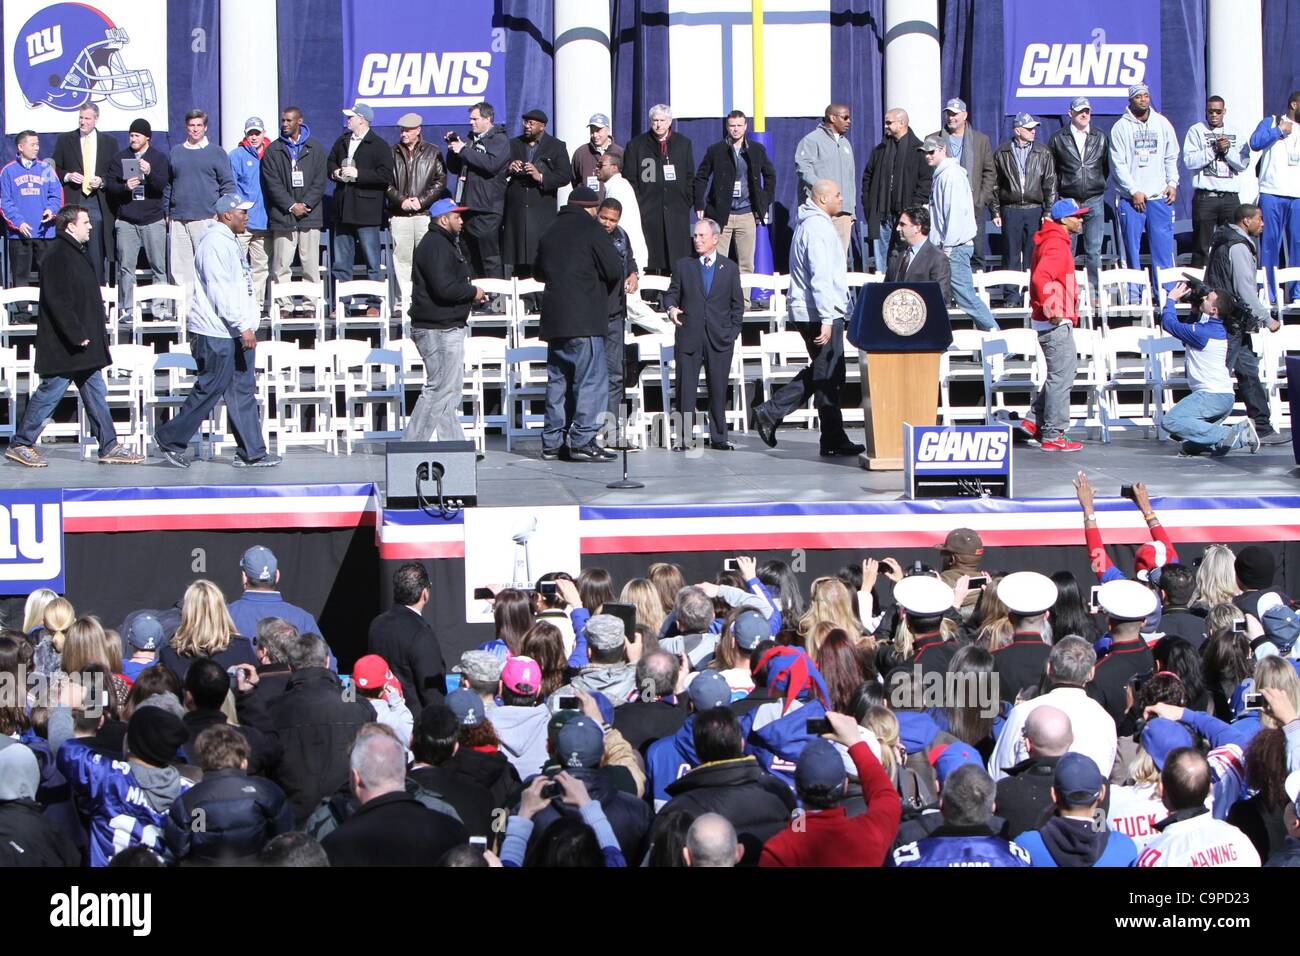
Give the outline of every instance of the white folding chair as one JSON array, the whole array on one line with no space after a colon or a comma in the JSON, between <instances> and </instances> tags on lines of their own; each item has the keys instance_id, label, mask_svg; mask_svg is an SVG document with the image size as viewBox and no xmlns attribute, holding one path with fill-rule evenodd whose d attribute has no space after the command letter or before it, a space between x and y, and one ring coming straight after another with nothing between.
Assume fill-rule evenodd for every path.
<instances>
[{"instance_id":1,"label":"white folding chair","mask_svg":"<svg viewBox=\"0 0 1300 956\"><path fill-rule=\"evenodd\" d=\"M379 343L381 347L386 344L389 338L391 315L391 298L389 284L386 280L350 280L336 283L334 293L335 336L340 339L344 338L348 329L375 330L379 332ZM353 298L372 299L378 300L378 306L368 306L365 314L348 315L348 301ZM371 309L377 311L376 315L368 314Z\"/></svg>"},{"instance_id":2,"label":"white folding chair","mask_svg":"<svg viewBox=\"0 0 1300 956\"><path fill-rule=\"evenodd\" d=\"M500 311L480 314L472 311L468 320L470 330L493 328L503 328L508 338L512 338L512 331L518 309L514 279L476 278L471 281L474 286L482 290L489 295L489 302L494 295L501 304Z\"/></svg>"},{"instance_id":3,"label":"white folding chair","mask_svg":"<svg viewBox=\"0 0 1300 956\"><path fill-rule=\"evenodd\" d=\"M141 344L145 334L173 335L176 342L185 342L187 338L186 326L187 306L185 290L179 285L159 283L135 287L133 298L133 308L128 318L132 344ZM150 306L150 315L146 319L145 306ZM164 318L157 317L161 310L168 317Z\"/></svg>"},{"instance_id":4,"label":"white folding chair","mask_svg":"<svg viewBox=\"0 0 1300 956\"><path fill-rule=\"evenodd\" d=\"M40 291L38 287L22 286L6 289L0 289L0 347L9 347L17 344L16 339L21 339L29 352L34 343L37 327L36 318L39 307L39 299Z\"/></svg>"},{"instance_id":5,"label":"white folding chair","mask_svg":"<svg viewBox=\"0 0 1300 956\"><path fill-rule=\"evenodd\" d=\"M1033 329L1013 328L989 334L983 339L981 353L983 370L986 424L995 424L995 404L1000 410L1017 411L1022 418L1028 413L1033 397L1042 384L1044 377L1044 364L1036 333ZM1027 398L1023 404L1008 405L1005 398L1008 392L1025 394Z\"/></svg>"},{"instance_id":6,"label":"white folding chair","mask_svg":"<svg viewBox=\"0 0 1300 956\"><path fill-rule=\"evenodd\" d=\"M764 401L770 401L776 391L803 371L811 362L805 341L799 332L792 330L760 334L761 364L761 382ZM813 399L811 395L803 407L796 409L786 416L785 421L803 422L807 428L812 428L817 419L817 413L813 406Z\"/></svg>"},{"instance_id":7,"label":"white folding chair","mask_svg":"<svg viewBox=\"0 0 1300 956\"><path fill-rule=\"evenodd\" d=\"M311 331L314 335L313 344L322 343L325 339L327 297L324 284L304 281L273 282L271 289L270 333L273 340L282 340L286 331Z\"/></svg>"},{"instance_id":8,"label":"white folding chair","mask_svg":"<svg viewBox=\"0 0 1300 956\"><path fill-rule=\"evenodd\" d=\"M118 408L126 411L128 419L124 422L115 421L116 434L120 442L139 454L145 454L147 443L145 404L154 370L156 355L152 347L143 345L114 345L111 350L112 364L103 369L101 373L105 386L106 398L110 413ZM97 451L98 443L88 432L88 420L80 391L78 397L78 417L81 458L88 458Z\"/></svg>"},{"instance_id":9,"label":"white folding chair","mask_svg":"<svg viewBox=\"0 0 1300 956\"><path fill-rule=\"evenodd\" d=\"M1300 297L1291 298L1288 294L1288 290L1294 283L1300 283L1300 266L1274 269L1272 292L1277 306L1279 316L1284 322L1286 316L1300 315Z\"/></svg>"},{"instance_id":10,"label":"white folding chair","mask_svg":"<svg viewBox=\"0 0 1300 956\"><path fill-rule=\"evenodd\" d=\"M511 344L516 344L536 332L536 327L540 325L540 303L545 290L545 284L534 278L515 278L514 283L514 310L510 327ZM534 302L539 306L535 309L529 308L530 302Z\"/></svg>"},{"instance_id":11,"label":"white folding chair","mask_svg":"<svg viewBox=\"0 0 1300 956\"><path fill-rule=\"evenodd\" d=\"M18 392L18 361L17 350L12 347L0 347L0 403L6 410L3 421L0 421L0 437L8 437L12 439L17 427L16 405Z\"/></svg>"},{"instance_id":12,"label":"white folding chair","mask_svg":"<svg viewBox=\"0 0 1300 956\"><path fill-rule=\"evenodd\" d=\"M343 340L327 345L318 351L333 355L336 391L341 390L343 418L338 427L344 439L346 453L351 455L353 443L359 441L401 439L405 414L405 389L403 379L403 358L399 350L370 348L366 343L352 340ZM380 427L381 411L385 428Z\"/></svg>"},{"instance_id":13,"label":"white folding chair","mask_svg":"<svg viewBox=\"0 0 1300 956\"><path fill-rule=\"evenodd\" d=\"M988 306L996 319L1006 319L1028 325L1030 313L1029 300L1030 275L1028 271L1012 270L992 270L973 274L974 287L981 300ZM995 288L1013 293L1022 304L1018 306L1005 306L993 307L991 293Z\"/></svg>"},{"instance_id":14,"label":"white folding chair","mask_svg":"<svg viewBox=\"0 0 1300 956\"><path fill-rule=\"evenodd\" d=\"M1283 399L1283 390L1289 391L1286 368L1287 355L1300 355L1300 325L1283 325L1277 333L1255 332L1257 348L1262 349L1263 357L1260 364L1261 380L1269 395L1271 412L1270 419L1274 430L1281 430L1285 427L1293 427L1290 416L1289 401Z\"/></svg>"},{"instance_id":15,"label":"white folding chair","mask_svg":"<svg viewBox=\"0 0 1300 956\"><path fill-rule=\"evenodd\" d=\"M1107 368L1107 379L1104 389L1107 398L1112 426L1150 428L1152 418L1152 394L1151 363L1143 347L1144 342L1161 334L1158 330L1141 325L1106 329L1103 338ZM1139 395L1140 401L1122 400L1123 393Z\"/></svg>"},{"instance_id":16,"label":"white folding chair","mask_svg":"<svg viewBox=\"0 0 1300 956\"><path fill-rule=\"evenodd\" d=\"M197 373L197 365L185 343L171 343L169 352L155 355L150 373L146 380L146 391L144 399L145 417L150 435L154 434L164 418L159 413L167 409L173 414L186 402L193 388ZM195 446L196 456L202 460L214 457L219 438L224 437L225 403L220 403L189 442Z\"/></svg>"},{"instance_id":17,"label":"white folding chair","mask_svg":"<svg viewBox=\"0 0 1300 956\"><path fill-rule=\"evenodd\" d=\"M1106 344L1099 330L1079 327L1073 330L1073 339L1075 344L1077 367L1070 394L1081 390L1085 393L1082 407L1072 401L1070 413L1071 421L1079 420L1083 427L1089 429L1099 429L1103 443L1110 443L1110 419L1105 390L1108 379Z\"/></svg>"},{"instance_id":18,"label":"white folding chair","mask_svg":"<svg viewBox=\"0 0 1300 956\"><path fill-rule=\"evenodd\" d=\"M1154 325L1154 312L1150 273L1144 269L1110 269L1099 272L1098 289L1099 303L1094 304L1100 319L1100 324L1107 335L1117 320L1136 320L1139 324L1150 327ZM1131 301L1136 296L1138 302Z\"/></svg>"},{"instance_id":19,"label":"white folding chair","mask_svg":"<svg viewBox=\"0 0 1300 956\"><path fill-rule=\"evenodd\" d=\"M462 384L462 397L465 402L471 401L467 390L472 387L478 390L477 413L481 418L480 424L485 434L488 428L500 429L504 433L508 419L505 397L507 340L496 336L470 336L464 339L464 361L465 377ZM488 391L495 395L501 411L489 415ZM466 415L461 413L462 427L466 425ZM540 345L538 340L527 340Z\"/></svg>"},{"instance_id":20,"label":"white folding chair","mask_svg":"<svg viewBox=\"0 0 1300 956\"><path fill-rule=\"evenodd\" d=\"M338 455L338 431L335 426L336 386L333 355L314 349L298 349L292 353L286 352L277 371L276 382L278 417L283 426L279 436L280 445L322 445L332 454ZM357 342L362 348L370 348L365 342Z\"/></svg>"},{"instance_id":21,"label":"white folding chair","mask_svg":"<svg viewBox=\"0 0 1300 956\"><path fill-rule=\"evenodd\" d=\"M785 301L790 282L789 275L777 274L773 275L756 273L740 275L742 291L750 294L752 302L754 289L770 292L770 296L767 306L761 309L749 309L744 315L743 322L765 323L768 331L774 331L784 323L786 310Z\"/></svg>"},{"instance_id":22,"label":"white folding chair","mask_svg":"<svg viewBox=\"0 0 1300 956\"><path fill-rule=\"evenodd\" d=\"M547 385L547 347L536 340L524 340L525 344L505 350L505 432L507 453L512 450L515 439L540 437L545 420L545 405Z\"/></svg>"},{"instance_id":23,"label":"white folding chair","mask_svg":"<svg viewBox=\"0 0 1300 956\"><path fill-rule=\"evenodd\" d=\"M940 355L939 374L940 403L938 411L940 421L947 426L963 420L983 421L988 413L984 405L955 404L952 395L952 385L984 381L982 353L985 337L997 334L977 329L954 329L952 342L946 351Z\"/></svg>"},{"instance_id":24,"label":"white folding chair","mask_svg":"<svg viewBox=\"0 0 1300 956\"><path fill-rule=\"evenodd\" d=\"M1162 312L1168 297L1169 287L1180 282L1185 282L1187 274L1203 281L1205 272L1204 268L1185 266L1157 268L1157 287L1154 291L1158 301L1158 309ZM1185 301L1176 304L1176 311L1185 314L1190 312L1191 307L1189 302Z\"/></svg>"},{"instance_id":25,"label":"white folding chair","mask_svg":"<svg viewBox=\"0 0 1300 956\"><path fill-rule=\"evenodd\" d=\"M1162 422L1166 405L1173 407L1173 390L1177 388L1186 389L1190 388L1185 369L1185 347L1182 341L1173 336L1163 335L1154 335L1141 342L1142 352L1147 360L1151 394L1151 420L1158 441L1166 437Z\"/></svg>"}]
</instances>

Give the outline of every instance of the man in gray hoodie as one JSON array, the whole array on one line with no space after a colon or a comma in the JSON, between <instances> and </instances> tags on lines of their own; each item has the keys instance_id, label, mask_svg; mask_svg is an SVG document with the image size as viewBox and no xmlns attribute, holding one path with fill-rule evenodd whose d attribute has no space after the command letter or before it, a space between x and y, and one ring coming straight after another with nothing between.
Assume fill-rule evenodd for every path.
<instances>
[{"instance_id":1,"label":"man in gray hoodie","mask_svg":"<svg viewBox=\"0 0 1300 956\"><path fill-rule=\"evenodd\" d=\"M500 740L503 752L524 781L539 772L547 761L547 740L550 711L539 699L542 679L541 668L537 660L524 656L515 656L505 661L501 674L498 691L502 704L490 709L490 718Z\"/></svg>"},{"instance_id":2,"label":"man in gray hoodie","mask_svg":"<svg viewBox=\"0 0 1300 956\"><path fill-rule=\"evenodd\" d=\"M790 250L790 287L787 297L788 316L805 340L811 361L800 373L765 402L754 407L753 415L760 437L770 447L776 447L776 429L786 416L806 402L810 394L814 396L821 428L820 452L823 457L856 456L865 448L850 441L844 429L839 399L845 380L844 330L848 309L847 268L834 223L843 203L841 186L828 179L819 179L798 211L798 220Z\"/></svg>"}]
</instances>

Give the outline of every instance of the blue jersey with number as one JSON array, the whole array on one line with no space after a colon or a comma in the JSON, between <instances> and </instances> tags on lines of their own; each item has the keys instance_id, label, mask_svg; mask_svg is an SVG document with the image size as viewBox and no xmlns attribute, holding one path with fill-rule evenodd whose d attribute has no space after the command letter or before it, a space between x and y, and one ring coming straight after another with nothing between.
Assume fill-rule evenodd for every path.
<instances>
[{"instance_id":1,"label":"blue jersey with number","mask_svg":"<svg viewBox=\"0 0 1300 956\"><path fill-rule=\"evenodd\" d=\"M143 844L165 856L162 834L168 807L154 810L147 794L134 776L131 764L117 755L103 752L79 740L70 739L61 746L56 758L57 766L69 783L75 803L89 824L89 861L91 866L105 866L115 854L132 846ZM180 778L180 793L194 785L191 780Z\"/></svg>"}]
</instances>

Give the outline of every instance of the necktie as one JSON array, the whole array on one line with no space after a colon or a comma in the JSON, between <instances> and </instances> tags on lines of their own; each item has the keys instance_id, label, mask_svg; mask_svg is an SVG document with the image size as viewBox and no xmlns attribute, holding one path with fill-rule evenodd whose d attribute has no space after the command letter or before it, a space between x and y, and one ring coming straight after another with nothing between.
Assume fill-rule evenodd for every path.
<instances>
[{"instance_id":1,"label":"necktie","mask_svg":"<svg viewBox=\"0 0 1300 956\"><path fill-rule=\"evenodd\" d=\"M711 290L711 285L713 274L713 270L707 259L701 259L701 276L706 296L710 294Z\"/></svg>"},{"instance_id":2,"label":"necktie","mask_svg":"<svg viewBox=\"0 0 1300 956\"><path fill-rule=\"evenodd\" d=\"M91 188L90 181L94 174L94 165L91 158L90 151L90 136L83 136L81 139L81 147L83 171L82 193L88 197L91 193Z\"/></svg>"}]
</instances>

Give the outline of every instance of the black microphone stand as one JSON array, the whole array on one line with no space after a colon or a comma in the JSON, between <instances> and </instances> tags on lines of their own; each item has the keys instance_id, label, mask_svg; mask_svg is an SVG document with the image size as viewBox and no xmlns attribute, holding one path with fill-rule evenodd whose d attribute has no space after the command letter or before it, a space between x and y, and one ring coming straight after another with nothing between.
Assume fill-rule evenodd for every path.
<instances>
[{"instance_id":1,"label":"black microphone stand","mask_svg":"<svg viewBox=\"0 0 1300 956\"><path fill-rule=\"evenodd\" d=\"M630 490L645 488L644 484L630 479L628 467L628 452L630 447L626 432L627 415L628 405L627 399L628 377L627 346L625 340L621 343L623 355L623 394L619 412L619 448L622 454L622 479L606 484L607 489ZM625 308L623 319L624 335L625 339L628 319Z\"/></svg>"}]
</instances>

